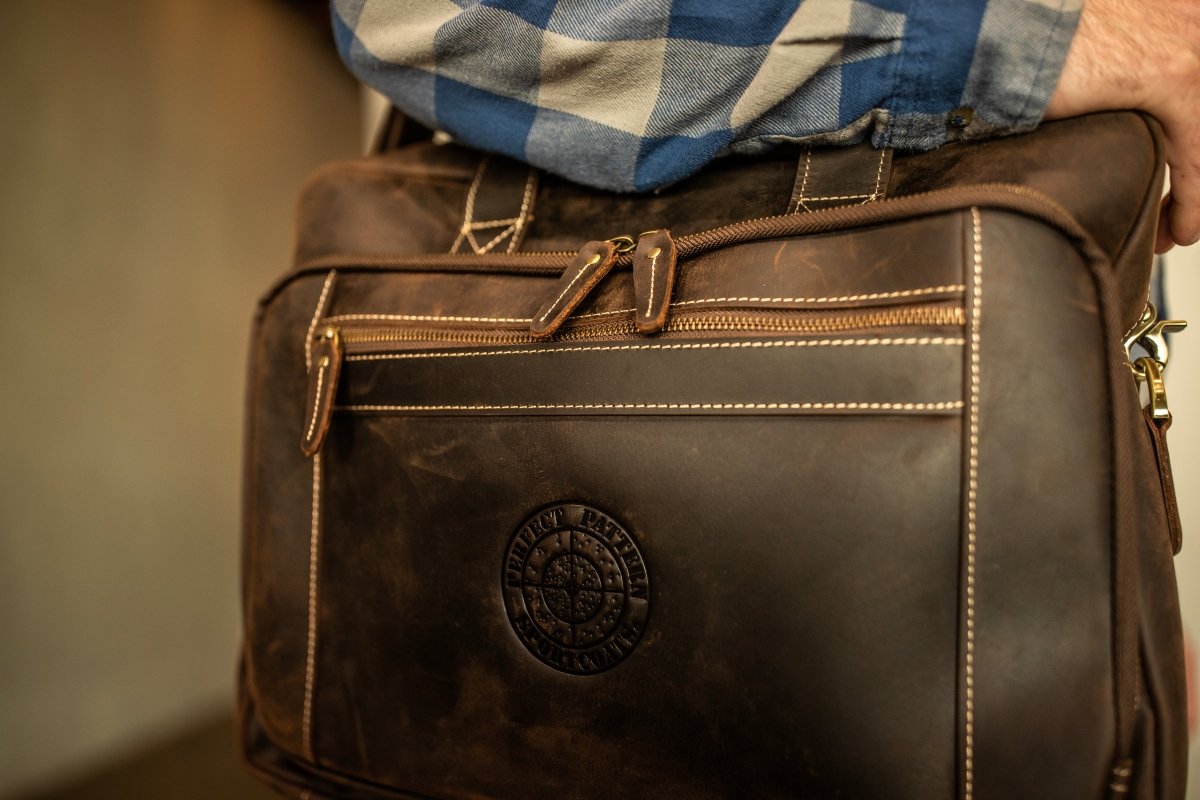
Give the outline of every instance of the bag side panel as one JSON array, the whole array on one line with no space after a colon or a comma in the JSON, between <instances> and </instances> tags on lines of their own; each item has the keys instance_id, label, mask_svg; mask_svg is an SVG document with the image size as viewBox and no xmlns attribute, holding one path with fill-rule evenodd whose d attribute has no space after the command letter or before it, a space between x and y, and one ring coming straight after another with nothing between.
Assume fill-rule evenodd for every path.
<instances>
[{"instance_id":1,"label":"bag side panel","mask_svg":"<svg viewBox=\"0 0 1200 800\"><path fill-rule=\"evenodd\" d=\"M977 393L975 457L978 465L970 487L977 493L977 519L967 525L963 716L965 778L977 798L1025 798L1103 797L1115 742L1113 661L1111 413L1107 402L1107 360L1096 290L1085 262L1057 232L1011 213L986 211L977 216L977 235L967 244L975 265L971 302L980 343L972 392Z\"/></svg>"},{"instance_id":2,"label":"bag side panel","mask_svg":"<svg viewBox=\"0 0 1200 800\"><path fill-rule=\"evenodd\" d=\"M245 483L246 499L243 549L244 677L245 686L264 730L279 745L296 754L305 753L303 709L305 705L309 584L309 549L314 478L312 461L303 457L298 442L304 419L304 395L306 383L305 336L312 316L324 291L326 275L301 277L259 311L250 374L250 392L255 401L249 411Z\"/></svg>"}]
</instances>

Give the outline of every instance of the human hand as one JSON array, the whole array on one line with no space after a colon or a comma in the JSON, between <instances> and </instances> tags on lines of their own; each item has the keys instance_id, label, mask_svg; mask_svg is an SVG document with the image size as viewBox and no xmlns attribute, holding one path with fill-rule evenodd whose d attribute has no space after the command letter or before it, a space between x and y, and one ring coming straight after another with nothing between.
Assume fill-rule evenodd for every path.
<instances>
[{"instance_id":1,"label":"human hand","mask_svg":"<svg viewBox=\"0 0 1200 800\"><path fill-rule=\"evenodd\" d=\"M1152 114L1162 123L1166 138L1166 156L1170 171L1170 193L1163 201L1156 241L1156 252L1165 252L1175 244L1190 245L1200 241L1200 0L1085 0L1078 28L1044 118L1055 119L1108 109L1137 108Z\"/></svg>"}]
</instances>

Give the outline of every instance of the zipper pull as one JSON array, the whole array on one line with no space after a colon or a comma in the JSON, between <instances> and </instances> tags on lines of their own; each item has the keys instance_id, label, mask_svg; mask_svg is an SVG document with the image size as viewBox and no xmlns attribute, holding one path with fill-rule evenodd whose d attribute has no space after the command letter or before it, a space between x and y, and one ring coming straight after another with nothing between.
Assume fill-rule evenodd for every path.
<instances>
[{"instance_id":1,"label":"zipper pull","mask_svg":"<svg viewBox=\"0 0 1200 800\"><path fill-rule=\"evenodd\" d=\"M1187 327L1187 322L1180 320L1159 320L1154 305L1148 302L1139 321L1127 335L1124 343L1130 366L1138 386L1145 382L1147 387L1148 401L1143 410L1157 465L1173 553L1178 555L1182 546L1182 530L1166 437L1166 433L1172 422L1172 416L1168 404L1163 374L1169 360L1166 333L1170 330L1181 330ZM1140 346L1148 355L1134 358L1132 352L1134 345Z\"/></svg>"},{"instance_id":2,"label":"zipper pull","mask_svg":"<svg viewBox=\"0 0 1200 800\"><path fill-rule=\"evenodd\" d=\"M637 329L641 334L654 334L662 330L667 318L674 285L677 251L669 230L661 229L643 233L639 236L632 262Z\"/></svg>"},{"instance_id":3,"label":"zipper pull","mask_svg":"<svg viewBox=\"0 0 1200 800\"><path fill-rule=\"evenodd\" d=\"M544 338L552 336L593 289L608 273L622 253L632 249L633 241L627 237L621 237L620 241L613 240L588 242L581 248L556 285L551 299L534 316L531 326L531 332L535 337Z\"/></svg>"},{"instance_id":4,"label":"zipper pull","mask_svg":"<svg viewBox=\"0 0 1200 800\"><path fill-rule=\"evenodd\" d=\"M329 429L343 356L341 337L337 328L325 327L316 333L312 349L312 366L310 370L305 402L306 412L301 449L305 457L312 457L319 451Z\"/></svg>"},{"instance_id":5,"label":"zipper pull","mask_svg":"<svg viewBox=\"0 0 1200 800\"><path fill-rule=\"evenodd\" d=\"M1177 555L1182 549L1182 530L1166 435L1172 421L1172 416L1169 410L1161 367L1153 357L1143 356L1136 360L1133 367L1145 376L1144 380L1148 387L1149 401L1143 410L1157 464L1173 554Z\"/></svg>"}]
</instances>

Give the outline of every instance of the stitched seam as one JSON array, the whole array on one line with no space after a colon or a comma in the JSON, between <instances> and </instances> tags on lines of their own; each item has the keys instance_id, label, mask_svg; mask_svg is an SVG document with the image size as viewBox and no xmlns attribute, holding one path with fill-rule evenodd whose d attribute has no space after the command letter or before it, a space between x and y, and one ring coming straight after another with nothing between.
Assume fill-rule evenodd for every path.
<instances>
[{"instance_id":1,"label":"stitched seam","mask_svg":"<svg viewBox=\"0 0 1200 800\"><path fill-rule=\"evenodd\" d=\"M952 410L964 408L963 400L939 402L835 402L767 403L749 402L737 403L616 403L594 404L507 404L447 405L356 405L337 406L336 410L354 412L389 411L463 411L488 410L608 409L617 410L635 409L722 410L870 410L905 411Z\"/></svg>"},{"instance_id":2,"label":"stitched seam","mask_svg":"<svg viewBox=\"0 0 1200 800\"><path fill-rule=\"evenodd\" d=\"M791 302L828 303L909 297L943 293L962 292L966 287L960 284L907 290L828 297L803 297L799 298L763 297L722 297L680 301L671 305L680 306L724 302Z\"/></svg>"},{"instance_id":3,"label":"stitched seam","mask_svg":"<svg viewBox=\"0 0 1200 800\"><path fill-rule=\"evenodd\" d=\"M879 197L880 187L882 176L882 170L885 158L886 149L880 149L880 154L874 188L867 202L871 202L875 200Z\"/></svg>"},{"instance_id":4,"label":"stitched seam","mask_svg":"<svg viewBox=\"0 0 1200 800\"><path fill-rule=\"evenodd\" d=\"M318 411L321 403L323 383L325 374L325 370L329 363L328 355L321 358L318 374L314 401L312 410L310 423L306 432L305 441L311 443L318 419Z\"/></svg>"},{"instance_id":5,"label":"stitched seam","mask_svg":"<svg viewBox=\"0 0 1200 800\"><path fill-rule=\"evenodd\" d=\"M326 277L324 284L308 328L304 345L306 372L311 370L312 343L315 331L325 307L330 290L336 274L336 270L331 270Z\"/></svg>"},{"instance_id":6,"label":"stitched seam","mask_svg":"<svg viewBox=\"0 0 1200 800\"><path fill-rule=\"evenodd\" d=\"M301 737L305 755L308 760L313 761L312 734L312 713L316 662L317 616L317 583L320 505L321 465L321 456L318 452L313 458L313 473L310 527L308 590L307 611L307 633L304 692L302 715L302 728Z\"/></svg>"},{"instance_id":7,"label":"stitched seam","mask_svg":"<svg viewBox=\"0 0 1200 800\"><path fill-rule=\"evenodd\" d=\"M967 521L968 530L966 580L965 724L964 739L964 800L973 800L974 759L974 652L975 630L975 570L977 530L977 499L978 491L980 387L981 381L980 350L980 317L982 309L982 245L981 218L978 208L972 208L973 236L973 264L972 317L970 336L970 386Z\"/></svg>"},{"instance_id":8,"label":"stitched seam","mask_svg":"<svg viewBox=\"0 0 1200 800\"><path fill-rule=\"evenodd\" d=\"M805 202L805 193L811 166L811 148L807 148L805 158L805 166L799 196L797 200L797 205L809 211L808 207Z\"/></svg>"},{"instance_id":9,"label":"stitched seam","mask_svg":"<svg viewBox=\"0 0 1200 800\"><path fill-rule=\"evenodd\" d=\"M544 322L558 306L561 301L575 284L584 275L591 263L585 263L580 269L577 274L564 289L555 301L539 319L538 322Z\"/></svg>"},{"instance_id":10,"label":"stitched seam","mask_svg":"<svg viewBox=\"0 0 1200 800\"><path fill-rule=\"evenodd\" d=\"M478 241L475 237L473 228L465 228L465 236L466 240L470 246L473 253L478 255L479 245Z\"/></svg>"},{"instance_id":11,"label":"stitched seam","mask_svg":"<svg viewBox=\"0 0 1200 800\"><path fill-rule=\"evenodd\" d=\"M657 252L651 257L650 268L650 275L649 296L647 305L646 316L649 318L653 309L654 293L654 289L656 270L656 263L661 252Z\"/></svg>"},{"instance_id":12,"label":"stitched seam","mask_svg":"<svg viewBox=\"0 0 1200 800\"><path fill-rule=\"evenodd\" d=\"M831 297L727 297L698 299L672 302L670 307L730 302L819 303L823 304L841 302L909 297L946 293L962 292L966 287L961 284L906 290ZM414 321L485 322L527 324L531 322L532 318L487 317L479 316L423 315L362 313L330 316L323 320L328 323L350 321ZM623 314L636 313L636 309L630 308L576 315L574 319L582 319ZM310 329L315 331L315 325Z\"/></svg>"},{"instance_id":13,"label":"stitched seam","mask_svg":"<svg viewBox=\"0 0 1200 800\"><path fill-rule=\"evenodd\" d=\"M528 221L528 213L532 196L533 188L536 178L536 172L531 168L528 173L524 192L522 202L517 219L514 223L514 227L513 234L506 252L513 253L518 243L518 238Z\"/></svg>"},{"instance_id":14,"label":"stitched seam","mask_svg":"<svg viewBox=\"0 0 1200 800\"><path fill-rule=\"evenodd\" d=\"M477 252L478 248L471 231L475 199L480 184L490 158L485 156L481 158L474 177L467 193L464 209L464 215L459 235L455 240L450 250L451 253L457 253L465 237L471 245L473 251Z\"/></svg>"},{"instance_id":15,"label":"stitched seam","mask_svg":"<svg viewBox=\"0 0 1200 800\"><path fill-rule=\"evenodd\" d=\"M506 237L515 232L517 226L513 223L503 230L491 240L476 251L477 255L487 254L494 247Z\"/></svg>"},{"instance_id":16,"label":"stitched seam","mask_svg":"<svg viewBox=\"0 0 1200 800\"><path fill-rule=\"evenodd\" d=\"M857 301L921 296L944 293L958 293L965 290L965 285L952 285L854 295L823 297L727 297L696 299L670 303L671 308L683 306L729 302L813 303L822 304ZM636 309L622 309L576 315L575 319L580 319L629 313L636 313Z\"/></svg>"},{"instance_id":17,"label":"stitched seam","mask_svg":"<svg viewBox=\"0 0 1200 800\"><path fill-rule=\"evenodd\" d=\"M1122 343L1128 340L1133 331L1138 327L1141 322L1140 315L1138 320L1137 320L1124 331L1121 338ZM1149 296L1147 296L1146 303L1150 302Z\"/></svg>"},{"instance_id":18,"label":"stitched seam","mask_svg":"<svg viewBox=\"0 0 1200 800\"><path fill-rule=\"evenodd\" d=\"M867 198L872 198L876 196L873 194L852 194L850 195L829 195L808 197L805 199L811 201L828 200L858 199Z\"/></svg>"},{"instance_id":19,"label":"stitched seam","mask_svg":"<svg viewBox=\"0 0 1200 800\"><path fill-rule=\"evenodd\" d=\"M512 225L520 221L515 217L511 217L513 218L479 221L470 223L469 225L465 226L471 230L479 230Z\"/></svg>"},{"instance_id":20,"label":"stitched seam","mask_svg":"<svg viewBox=\"0 0 1200 800\"><path fill-rule=\"evenodd\" d=\"M961 338L933 337L917 338L843 339L761 341L697 343L577 346L511 350L414 352L368 354L346 356L345 361L367 361L442 358L475 358L493 356L518 356L554 353L668 350L690 350L834 346L890 346L961 345L966 342Z\"/></svg>"},{"instance_id":21,"label":"stitched seam","mask_svg":"<svg viewBox=\"0 0 1200 800\"><path fill-rule=\"evenodd\" d=\"M512 318L490 317L422 315L388 314L345 314L326 318L325 322L360 321L387 320L392 321L435 321L511 323L529 324L531 318Z\"/></svg>"}]
</instances>

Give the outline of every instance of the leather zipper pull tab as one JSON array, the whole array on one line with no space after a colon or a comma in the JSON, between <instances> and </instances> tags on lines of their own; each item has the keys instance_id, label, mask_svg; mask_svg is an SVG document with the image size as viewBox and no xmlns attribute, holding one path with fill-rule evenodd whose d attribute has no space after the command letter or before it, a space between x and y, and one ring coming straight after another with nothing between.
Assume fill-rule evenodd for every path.
<instances>
[{"instance_id":1,"label":"leather zipper pull tab","mask_svg":"<svg viewBox=\"0 0 1200 800\"><path fill-rule=\"evenodd\" d=\"M1149 387L1149 401L1143 411L1148 428L1158 469L1169 533L1173 554L1177 555L1182 549L1182 529L1166 437L1166 433L1172 422L1172 415L1168 406L1162 368L1153 357L1144 356L1136 360L1135 366Z\"/></svg>"},{"instance_id":2,"label":"leather zipper pull tab","mask_svg":"<svg viewBox=\"0 0 1200 800\"><path fill-rule=\"evenodd\" d=\"M661 229L642 233L639 238L632 262L637 329L641 334L652 334L661 331L666 322L674 285L677 251L669 230Z\"/></svg>"},{"instance_id":3,"label":"leather zipper pull tab","mask_svg":"<svg viewBox=\"0 0 1200 800\"><path fill-rule=\"evenodd\" d=\"M343 357L341 338L337 328L325 327L317 332L312 346L312 357L305 402L306 411L301 448L305 457L312 457L318 452L329 430Z\"/></svg>"},{"instance_id":4,"label":"leather zipper pull tab","mask_svg":"<svg viewBox=\"0 0 1200 800\"><path fill-rule=\"evenodd\" d=\"M1166 437L1166 432L1170 425L1171 419L1156 419L1150 409L1145 409L1143 413L1146 420L1158 468L1168 526L1169 535L1173 553L1178 556L1182 547L1182 529Z\"/></svg>"},{"instance_id":5,"label":"leather zipper pull tab","mask_svg":"<svg viewBox=\"0 0 1200 800\"><path fill-rule=\"evenodd\" d=\"M616 262L620 254L616 243L609 241L592 241L584 245L565 271L554 289L552 298L534 315L531 326L531 334L541 338L552 336L586 297L607 274Z\"/></svg>"}]
</instances>

